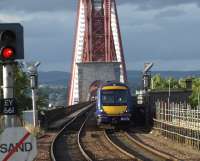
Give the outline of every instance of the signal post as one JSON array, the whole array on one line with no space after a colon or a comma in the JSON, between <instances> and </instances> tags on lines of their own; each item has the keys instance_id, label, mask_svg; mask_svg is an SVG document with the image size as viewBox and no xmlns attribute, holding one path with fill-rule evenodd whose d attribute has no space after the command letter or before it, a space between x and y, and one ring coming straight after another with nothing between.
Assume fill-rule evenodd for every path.
<instances>
[{"instance_id":1,"label":"signal post","mask_svg":"<svg viewBox=\"0 0 200 161\"><path fill-rule=\"evenodd\" d=\"M14 97L14 88L13 90L14 82L14 76L13 67L16 63L15 60L18 59L23 59L24 57L23 36L23 27L19 24L0 24L0 59L2 63L3 67L3 92L2 107L2 112L4 116L4 128L17 126L17 120L16 115L17 111L16 106L16 101Z\"/></svg>"},{"instance_id":2,"label":"signal post","mask_svg":"<svg viewBox=\"0 0 200 161\"><path fill-rule=\"evenodd\" d=\"M4 118L4 122L3 126L4 130L1 134L0 141L0 160L5 161L32 161L35 157L37 153L37 149L36 138L28 131L24 128L17 124L17 105L16 100L14 94L14 67L17 63L15 60L24 59L23 32L23 28L20 24L12 23L6 24L0 24L0 61L3 66L3 98L1 101L1 113L3 113ZM19 147L22 146L26 148L20 149Z\"/></svg>"}]
</instances>

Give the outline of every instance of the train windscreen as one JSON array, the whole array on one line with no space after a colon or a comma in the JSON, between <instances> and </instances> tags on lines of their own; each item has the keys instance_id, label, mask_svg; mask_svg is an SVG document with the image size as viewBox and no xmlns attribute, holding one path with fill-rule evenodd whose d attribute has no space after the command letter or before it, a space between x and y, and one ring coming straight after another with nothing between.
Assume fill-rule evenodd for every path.
<instances>
[{"instance_id":1,"label":"train windscreen","mask_svg":"<svg viewBox=\"0 0 200 161\"><path fill-rule=\"evenodd\" d=\"M102 93L102 104L105 105L126 105L128 101L128 91L126 90L103 90Z\"/></svg>"}]
</instances>

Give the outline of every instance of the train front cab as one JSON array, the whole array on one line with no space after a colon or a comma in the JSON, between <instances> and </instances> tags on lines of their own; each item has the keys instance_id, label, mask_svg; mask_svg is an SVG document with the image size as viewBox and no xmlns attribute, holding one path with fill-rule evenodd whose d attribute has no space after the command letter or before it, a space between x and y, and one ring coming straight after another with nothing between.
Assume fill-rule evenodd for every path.
<instances>
[{"instance_id":1,"label":"train front cab","mask_svg":"<svg viewBox=\"0 0 200 161\"><path fill-rule=\"evenodd\" d=\"M96 113L97 121L97 125L104 124L108 124L127 123L127 124L130 122L131 114L130 110L131 106L131 99L129 90L127 86L105 86L98 90L97 95L97 106Z\"/></svg>"}]
</instances>

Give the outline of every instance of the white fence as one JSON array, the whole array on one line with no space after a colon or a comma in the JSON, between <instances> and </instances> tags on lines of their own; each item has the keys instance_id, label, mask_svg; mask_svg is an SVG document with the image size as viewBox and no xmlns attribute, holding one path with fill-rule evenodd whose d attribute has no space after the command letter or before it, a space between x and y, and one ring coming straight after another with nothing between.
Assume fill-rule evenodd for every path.
<instances>
[{"instance_id":1,"label":"white fence","mask_svg":"<svg viewBox=\"0 0 200 161\"><path fill-rule=\"evenodd\" d=\"M189 104L183 103L178 104L172 103L169 104L165 102L157 102L156 105L156 115L154 119L154 128L158 130L165 136L174 140L175 140L180 143L185 143L190 145L200 150L200 107L198 107L194 109L193 110Z\"/></svg>"}]
</instances>

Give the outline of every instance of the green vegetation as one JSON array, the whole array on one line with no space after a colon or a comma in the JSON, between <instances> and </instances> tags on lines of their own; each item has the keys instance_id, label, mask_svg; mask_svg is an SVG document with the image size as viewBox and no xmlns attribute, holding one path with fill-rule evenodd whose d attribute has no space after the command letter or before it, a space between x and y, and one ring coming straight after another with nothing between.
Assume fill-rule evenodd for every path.
<instances>
[{"instance_id":1,"label":"green vegetation","mask_svg":"<svg viewBox=\"0 0 200 161\"><path fill-rule=\"evenodd\" d=\"M193 91L191 96L190 99L190 103L192 107L197 107L195 106L199 105L200 101L200 78L193 78L193 80L192 91Z\"/></svg>"},{"instance_id":2,"label":"green vegetation","mask_svg":"<svg viewBox=\"0 0 200 161\"><path fill-rule=\"evenodd\" d=\"M38 96L39 96L37 101L38 109L40 110L45 107L47 108L48 106L48 99L49 93L46 93L43 89L39 88L38 91Z\"/></svg>"},{"instance_id":3,"label":"green vegetation","mask_svg":"<svg viewBox=\"0 0 200 161\"><path fill-rule=\"evenodd\" d=\"M47 98L46 101L52 105L55 106L65 106L67 101L66 99L67 99L66 91L67 91L66 87L62 86L52 86L47 85L43 86L40 86L39 91L40 96L41 94L41 98L43 95L45 99L46 98ZM43 100L44 102L45 100L44 98Z\"/></svg>"},{"instance_id":4,"label":"green vegetation","mask_svg":"<svg viewBox=\"0 0 200 161\"><path fill-rule=\"evenodd\" d=\"M24 110L31 110L32 108L32 102L31 95L30 82L28 77L26 73L23 71L22 66L21 64L17 65L14 65L14 76L15 80L14 85L14 93L17 103L17 109L19 114ZM39 109L42 107L46 106L47 108L48 102L46 101L48 97L48 96L39 91L38 94L38 100L37 104ZM2 64L0 67L0 79L1 85L3 84L2 81ZM2 89L1 91L1 99L2 97Z\"/></svg>"},{"instance_id":5,"label":"green vegetation","mask_svg":"<svg viewBox=\"0 0 200 161\"><path fill-rule=\"evenodd\" d=\"M158 74L154 76L153 75L151 82L152 80L151 85L152 85L151 88L152 90L156 90L169 89L169 84L171 89L186 89L186 78L177 80L177 79L171 77L167 78L166 79L162 77ZM200 78L192 78L192 83L193 81L192 88L192 95L190 97L190 103L192 107L196 107L197 106L199 102L200 92Z\"/></svg>"},{"instance_id":6,"label":"green vegetation","mask_svg":"<svg viewBox=\"0 0 200 161\"><path fill-rule=\"evenodd\" d=\"M24 73L19 65L18 64L15 68L14 73L15 77L14 90L14 94L16 98L17 102L17 108L19 112L23 111L24 110L28 110L32 109L32 101L30 95L30 91L29 80L25 72Z\"/></svg>"},{"instance_id":7,"label":"green vegetation","mask_svg":"<svg viewBox=\"0 0 200 161\"><path fill-rule=\"evenodd\" d=\"M166 79L162 77L158 74L154 76L153 75L151 82L152 80L152 84L151 88L154 89L168 89L170 85L171 90L172 89L181 89L186 88L185 79L182 79L178 80L172 77L170 77Z\"/></svg>"}]
</instances>

